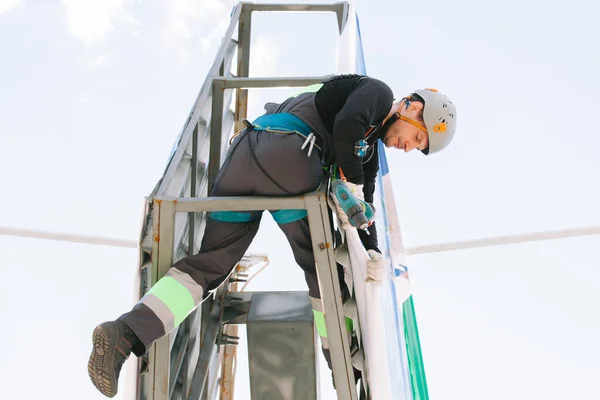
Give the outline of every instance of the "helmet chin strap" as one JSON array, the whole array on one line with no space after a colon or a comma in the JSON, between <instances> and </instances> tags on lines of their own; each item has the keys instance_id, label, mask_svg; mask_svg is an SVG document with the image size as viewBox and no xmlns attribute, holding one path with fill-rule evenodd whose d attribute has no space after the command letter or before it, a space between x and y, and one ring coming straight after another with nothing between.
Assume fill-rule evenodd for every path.
<instances>
[{"instance_id":1,"label":"helmet chin strap","mask_svg":"<svg viewBox=\"0 0 600 400\"><path fill-rule=\"evenodd\" d=\"M422 130L427 133L429 133L428 132L427 128L423 125L413 120L403 116L398 113L397 113L402 121L404 121Z\"/></svg>"}]
</instances>

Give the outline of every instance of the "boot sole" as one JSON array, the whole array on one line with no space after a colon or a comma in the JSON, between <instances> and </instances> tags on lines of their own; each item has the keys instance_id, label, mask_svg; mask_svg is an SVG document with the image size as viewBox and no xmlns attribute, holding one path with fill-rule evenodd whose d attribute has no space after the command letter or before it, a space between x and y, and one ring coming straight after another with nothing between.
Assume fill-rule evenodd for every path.
<instances>
[{"instance_id":1,"label":"boot sole","mask_svg":"<svg viewBox=\"0 0 600 400\"><path fill-rule=\"evenodd\" d=\"M113 366L111 360L106 358L111 358L110 334L101 324L94 329L92 337L93 345L93 349L88 362L88 374L94 385L101 393L110 398L115 397L117 390L117 385L116 378L111 368L104 366Z\"/></svg>"}]
</instances>

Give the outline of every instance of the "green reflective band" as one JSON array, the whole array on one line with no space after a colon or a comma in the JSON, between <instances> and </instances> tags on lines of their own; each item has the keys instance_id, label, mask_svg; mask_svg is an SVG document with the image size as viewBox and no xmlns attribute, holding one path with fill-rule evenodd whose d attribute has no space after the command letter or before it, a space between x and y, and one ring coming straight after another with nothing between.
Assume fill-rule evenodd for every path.
<instances>
[{"instance_id":1,"label":"green reflective band","mask_svg":"<svg viewBox=\"0 0 600 400\"><path fill-rule=\"evenodd\" d=\"M304 209L290 209L287 210L270 211L275 221L279 224L286 224L290 223L295 222L302 219L307 216L307 211Z\"/></svg>"},{"instance_id":2,"label":"green reflective band","mask_svg":"<svg viewBox=\"0 0 600 400\"><path fill-rule=\"evenodd\" d=\"M298 93L296 94L298 95L303 93L307 93L316 92L322 88L324 84L322 83L315 83L317 84L310 85L306 87L301 91Z\"/></svg>"},{"instance_id":3,"label":"green reflective band","mask_svg":"<svg viewBox=\"0 0 600 400\"><path fill-rule=\"evenodd\" d=\"M353 328L353 320L345 316L346 328L348 332L352 332Z\"/></svg>"},{"instance_id":4,"label":"green reflective band","mask_svg":"<svg viewBox=\"0 0 600 400\"><path fill-rule=\"evenodd\" d=\"M316 325L318 335L322 337L327 337L327 333L324 315L325 314L321 312L313 309L314 321L315 327Z\"/></svg>"},{"instance_id":5,"label":"green reflective band","mask_svg":"<svg viewBox=\"0 0 600 400\"><path fill-rule=\"evenodd\" d=\"M173 313L175 326L178 326L187 316L191 312L195 306L193 298L189 291L180 283L175 279L169 276L165 276L158 281L149 291L148 294L152 294L160 299L169 309Z\"/></svg>"},{"instance_id":6,"label":"green reflective band","mask_svg":"<svg viewBox=\"0 0 600 400\"><path fill-rule=\"evenodd\" d=\"M314 323L317 329L317 332L320 337L327 337L327 332L324 313L313 309ZM350 318L346 317L345 318L347 332L351 332L353 328L353 322Z\"/></svg>"},{"instance_id":7,"label":"green reflective band","mask_svg":"<svg viewBox=\"0 0 600 400\"><path fill-rule=\"evenodd\" d=\"M210 212L209 217L210 219L222 222L238 223L242 223L249 222L257 217L249 213L228 211L213 211L215 212Z\"/></svg>"}]
</instances>

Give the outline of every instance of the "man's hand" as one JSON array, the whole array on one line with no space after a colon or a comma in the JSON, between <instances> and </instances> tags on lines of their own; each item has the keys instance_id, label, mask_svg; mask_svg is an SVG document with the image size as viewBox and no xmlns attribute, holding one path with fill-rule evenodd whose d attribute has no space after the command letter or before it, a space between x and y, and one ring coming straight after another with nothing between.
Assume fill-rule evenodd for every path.
<instances>
[{"instance_id":1,"label":"man's hand","mask_svg":"<svg viewBox=\"0 0 600 400\"><path fill-rule=\"evenodd\" d=\"M337 217L341 223L340 228L344 230L354 227L350 223L347 215L341 207L335 195L336 194L331 193L327 198L328 203L331 209L336 213ZM359 185L348 182L344 182L348 188L356 198L364 201L363 185L361 184Z\"/></svg>"},{"instance_id":2,"label":"man's hand","mask_svg":"<svg viewBox=\"0 0 600 400\"><path fill-rule=\"evenodd\" d=\"M335 195L331 194L330 196L327 196L327 200L330 207L335 213L338 219L338 224L341 229L346 230L352 228L352 226L349 221L348 217L341 207Z\"/></svg>"},{"instance_id":3,"label":"man's hand","mask_svg":"<svg viewBox=\"0 0 600 400\"><path fill-rule=\"evenodd\" d=\"M366 282L372 282L373 284L378 286L382 284L382 283L386 277L385 269L388 263L385 258L379 253L375 250L370 249L372 250L368 250L369 260L367 260L367 277Z\"/></svg>"}]
</instances>

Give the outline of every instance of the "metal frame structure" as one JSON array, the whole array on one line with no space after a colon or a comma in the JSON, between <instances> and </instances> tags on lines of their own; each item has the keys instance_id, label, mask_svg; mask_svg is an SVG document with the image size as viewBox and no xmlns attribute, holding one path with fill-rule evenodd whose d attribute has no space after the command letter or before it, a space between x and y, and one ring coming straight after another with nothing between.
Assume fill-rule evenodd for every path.
<instances>
[{"instance_id":1,"label":"metal frame structure","mask_svg":"<svg viewBox=\"0 0 600 400\"><path fill-rule=\"evenodd\" d=\"M322 4L257 4L242 2L235 7L220 49L179 136L163 176L147 199L145 217L139 242L117 239L0 227L0 235L6 235L124 247L139 247L140 297L168 270L174 261L197 252L202 236L207 211L228 210L307 209L321 288L338 398L357 399L342 306L325 195L322 191L299 197L273 198L245 197L207 198L222 162L230 132L241 128L240 122L247 114L248 88L304 86L319 81L321 77L299 78L249 78L251 24L252 13L272 11L335 12L341 33L348 15L348 3ZM141 400L194 399L212 399L218 391L219 360L216 354L220 345L235 344L235 338L223 334L222 317L227 305L229 284L238 278L234 275L218 289L170 335L158 341L148 353L148 363L140 362L136 396ZM600 234L600 226L578 228L407 248L407 254L419 254L587 235ZM235 77L230 71L237 51Z\"/></svg>"},{"instance_id":2,"label":"metal frame structure","mask_svg":"<svg viewBox=\"0 0 600 400\"><path fill-rule=\"evenodd\" d=\"M348 3L324 4L257 4L242 2L233 9L230 23L218 53L174 148L163 176L147 200L145 220L140 241L140 297L163 276L175 261L198 251L207 211L228 210L307 209L320 284L337 392L340 399L358 399L350 357L350 351L333 248L333 240L324 188L318 192L300 197L270 198L208 198L227 149L227 139L233 129L238 130L247 113L248 88L307 86L320 81L323 77L249 78L251 23L252 13L256 11L299 11L336 12L340 33L347 17ZM137 386L138 398L145 400L190 399L213 399L218 388L219 358L216 354L220 344L232 344L223 333L222 317L226 302L229 282L237 280L235 276L230 278L218 289L171 334L157 341L148 352L148 363L140 365L140 374ZM236 50L237 54L236 76L230 72ZM231 109L234 89L236 93L233 112ZM233 37L237 27L237 40Z\"/></svg>"},{"instance_id":3,"label":"metal frame structure","mask_svg":"<svg viewBox=\"0 0 600 400\"><path fill-rule=\"evenodd\" d=\"M173 259L173 242L176 213L189 213L226 210L232 211L278 209L303 209L307 210L323 303L337 392L340 399L357 399L357 396L350 356L349 340L347 335L336 265L325 188L317 192L299 197L246 197L178 198L158 197L154 199L154 214L156 230L152 280L153 283L169 269ZM215 356L220 326L219 314L224 306L224 292L217 292L221 299L211 305L208 318L203 318L206 327L200 352L189 387L177 389L175 374L186 366L181 364L185 356L174 346L170 353L171 338L166 337L156 342L150 351L150 367L148 371L146 399L169 399L187 392L182 398L192 399L211 398L215 384L208 379L210 373L211 361ZM175 343L189 344L189 339L175 339ZM184 332L189 335L195 332Z\"/></svg>"}]
</instances>

